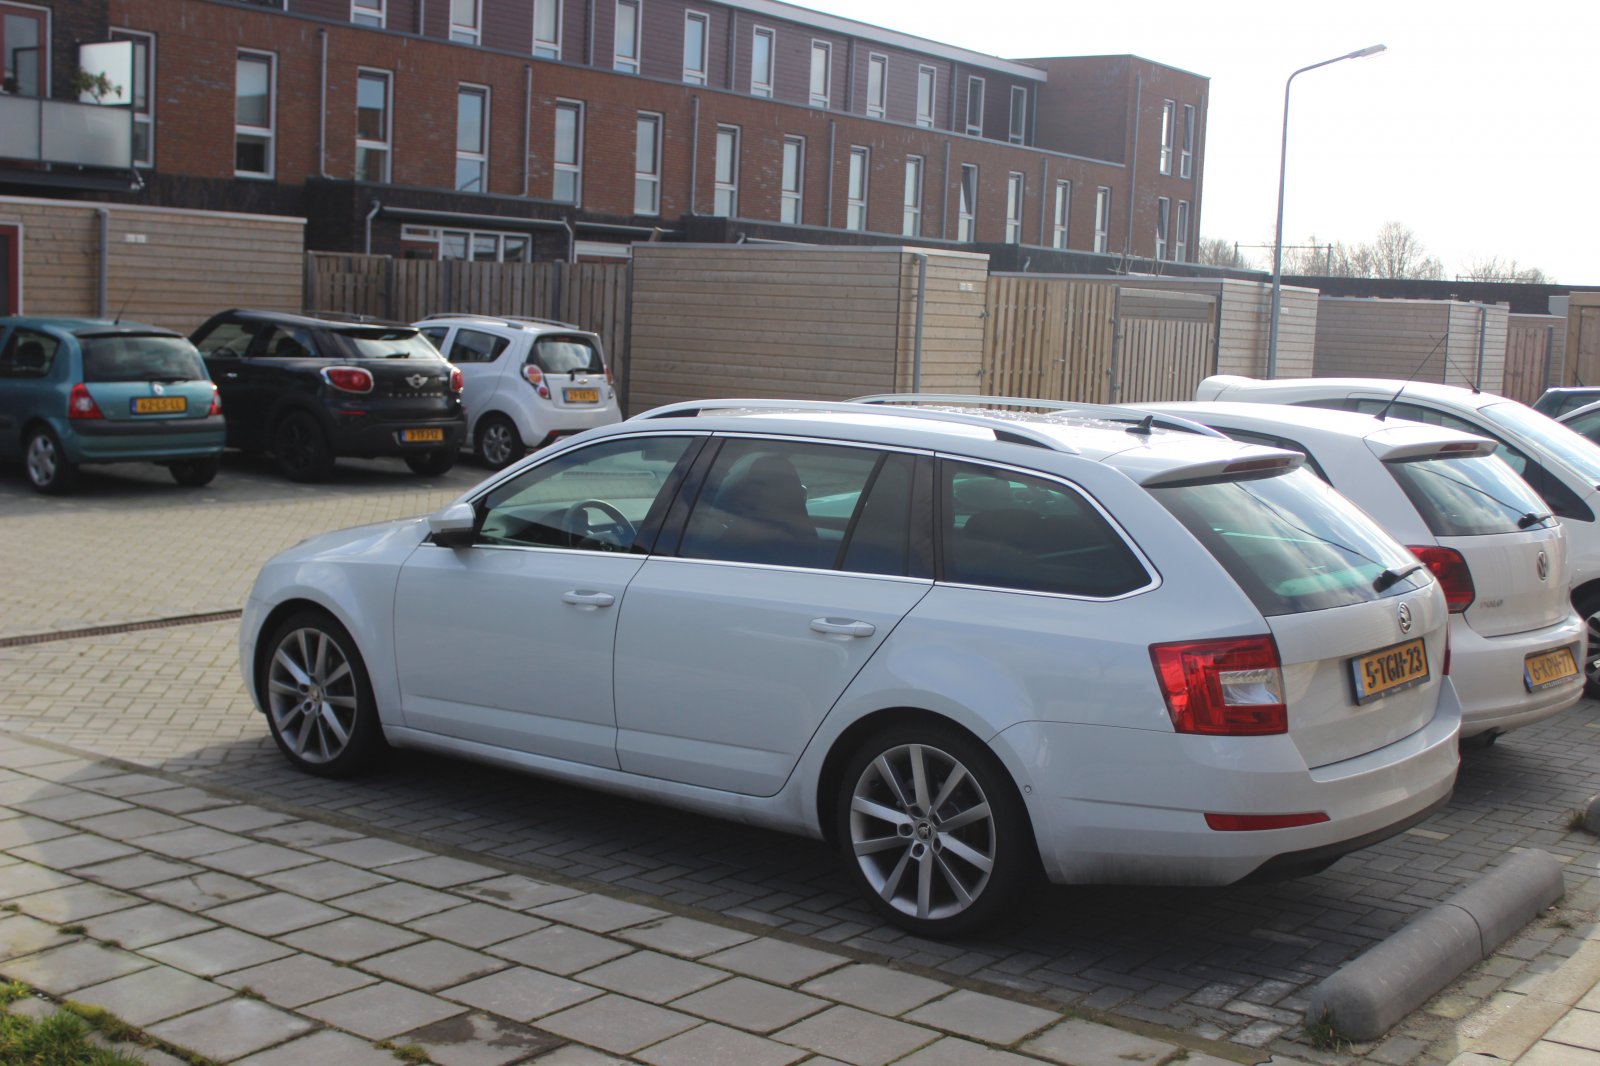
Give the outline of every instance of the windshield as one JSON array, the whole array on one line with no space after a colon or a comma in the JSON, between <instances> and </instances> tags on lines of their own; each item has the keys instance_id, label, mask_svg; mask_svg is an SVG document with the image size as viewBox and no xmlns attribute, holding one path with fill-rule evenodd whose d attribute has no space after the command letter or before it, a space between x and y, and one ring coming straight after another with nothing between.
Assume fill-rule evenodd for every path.
<instances>
[{"instance_id":1,"label":"windshield","mask_svg":"<svg viewBox=\"0 0 1600 1066\"><path fill-rule=\"evenodd\" d=\"M1513 532L1554 521L1545 504L1504 461L1494 455L1474 458L1453 458L1390 462L1385 464L1435 537L1476 536Z\"/></svg>"},{"instance_id":2,"label":"windshield","mask_svg":"<svg viewBox=\"0 0 1600 1066\"><path fill-rule=\"evenodd\" d=\"M438 350L416 330L411 328L392 328L371 327L360 329L341 329L335 333L353 352L357 358L423 358L434 361L441 359Z\"/></svg>"},{"instance_id":3,"label":"windshield","mask_svg":"<svg viewBox=\"0 0 1600 1066\"><path fill-rule=\"evenodd\" d=\"M540 338L535 345L535 358L541 370L551 374L593 373L598 374L605 372L599 351L593 344L581 338L562 337L558 338Z\"/></svg>"},{"instance_id":4,"label":"windshield","mask_svg":"<svg viewBox=\"0 0 1600 1066\"><path fill-rule=\"evenodd\" d=\"M1431 575L1407 549L1389 537L1366 514L1305 469L1267 479L1152 488L1148 490L1212 553L1265 617L1352 605L1414 591L1431 581ZM1418 569L1397 579L1415 565Z\"/></svg>"},{"instance_id":5,"label":"windshield","mask_svg":"<svg viewBox=\"0 0 1600 1066\"><path fill-rule=\"evenodd\" d=\"M1600 447L1567 427L1514 400L1482 407L1481 413L1490 422L1519 434L1543 452L1560 460L1577 473L1591 486L1600 486Z\"/></svg>"},{"instance_id":6,"label":"windshield","mask_svg":"<svg viewBox=\"0 0 1600 1066\"><path fill-rule=\"evenodd\" d=\"M178 381L207 380L208 376L198 352L186 338L170 336L115 335L81 338L85 382Z\"/></svg>"}]
</instances>

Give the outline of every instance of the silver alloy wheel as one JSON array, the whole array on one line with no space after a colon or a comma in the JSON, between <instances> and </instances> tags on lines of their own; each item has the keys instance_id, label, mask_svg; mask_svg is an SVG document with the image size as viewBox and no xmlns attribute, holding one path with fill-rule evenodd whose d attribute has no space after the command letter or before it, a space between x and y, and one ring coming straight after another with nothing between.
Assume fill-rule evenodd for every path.
<instances>
[{"instance_id":1,"label":"silver alloy wheel","mask_svg":"<svg viewBox=\"0 0 1600 1066\"><path fill-rule=\"evenodd\" d=\"M27 472L32 483L37 486L45 486L51 484L56 477L61 458L54 440L46 433L40 432L34 434L29 441L26 458Z\"/></svg>"},{"instance_id":2,"label":"silver alloy wheel","mask_svg":"<svg viewBox=\"0 0 1600 1066\"><path fill-rule=\"evenodd\" d=\"M1585 676L1591 693L1600 688L1600 613L1592 613L1586 617L1587 635L1586 657L1583 664Z\"/></svg>"},{"instance_id":3,"label":"silver alloy wheel","mask_svg":"<svg viewBox=\"0 0 1600 1066\"><path fill-rule=\"evenodd\" d=\"M496 417L486 422L479 431L479 456L489 466L498 469L508 464L515 456L521 442L515 428L509 421Z\"/></svg>"},{"instance_id":4,"label":"silver alloy wheel","mask_svg":"<svg viewBox=\"0 0 1600 1066\"><path fill-rule=\"evenodd\" d=\"M290 751L306 763L321 764L337 758L350 742L358 711L358 689L349 658L331 635L317 628L298 628L287 634L274 651L267 678L269 710L274 728Z\"/></svg>"},{"instance_id":5,"label":"silver alloy wheel","mask_svg":"<svg viewBox=\"0 0 1600 1066\"><path fill-rule=\"evenodd\" d=\"M995 816L979 782L963 764L940 749L921 744L905 744L884 751L863 769L852 794L849 823L851 849L870 888L898 912L920 919L945 919L964 912L978 900L988 883L996 861Z\"/></svg>"}]
</instances>

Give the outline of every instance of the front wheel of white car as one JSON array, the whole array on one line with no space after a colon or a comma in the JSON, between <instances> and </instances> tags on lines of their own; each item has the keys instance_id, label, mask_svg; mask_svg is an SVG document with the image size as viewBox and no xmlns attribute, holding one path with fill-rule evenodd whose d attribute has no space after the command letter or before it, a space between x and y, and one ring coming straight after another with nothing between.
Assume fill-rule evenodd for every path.
<instances>
[{"instance_id":1,"label":"front wheel of white car","mask_svg":"<svg viewBox=\"0 0 1600 1066\"><path fill-rule=\"evenodd\" d=\"M838 838L853 876L875 908L893 923L919 935L943 937L964 934L996 919L1027 885L1037 864L1035 845L1016 785L992 753L962 731L939 723L910 723L881 730L862 745L843 773L836 808Z\"/></svg>"},{"instance_id":2,"label":"front wheel of white car","mask_svg":"<svg viewBox=\"0 0 1600 1066\"><path fill-rule=\"evenodd\" d=\"M324 612L307 610L292 614L275 628L265 645L267 656L261 664L259 680L272 736L284 755L299 769L322 776L347 777L362 771L386 748L368 675L350 633Z\"/></svg>"}]
</instances>

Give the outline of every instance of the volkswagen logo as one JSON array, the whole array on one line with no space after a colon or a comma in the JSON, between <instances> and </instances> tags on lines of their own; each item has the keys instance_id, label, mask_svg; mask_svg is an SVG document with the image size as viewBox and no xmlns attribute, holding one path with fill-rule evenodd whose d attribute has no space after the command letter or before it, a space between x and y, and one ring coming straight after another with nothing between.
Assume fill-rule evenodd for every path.
<instances>
[{"instance_id":1,"label":"volkswagen logo","mask_svg":"<svg viewBox=\"0 0 1600 1066\"><path fill-rule=\"evenodd\" d=\"M1537 556L1536 565L1537 574L1541 582L1547 580L1549 573L1549 560L1547 555L1544 551L1540 551Z\"/></svg>"},{"instance_id":2,"label":"volkswagen logo","mask_svg":"<svg viewBox=\"0 0 1600 1066\"><path fill-rule=\"evenodd\" d=\"M1402 633L1409 633L1412 628L1412 612L1407 603L1401 603L1398 608L1397 614L1399 627Z\"/></svg>"},{"instance_id":3,"label":"volkswagen logo","mask_svg":"<svg viewBox=\"0 0 1600 1066\"><path fill-rule=\"evenodd\" d=\"M428 376L421 374L415 374L406 377L405 380L413 389L421 389L428 381Z\"/></svg>"}]
</instances>

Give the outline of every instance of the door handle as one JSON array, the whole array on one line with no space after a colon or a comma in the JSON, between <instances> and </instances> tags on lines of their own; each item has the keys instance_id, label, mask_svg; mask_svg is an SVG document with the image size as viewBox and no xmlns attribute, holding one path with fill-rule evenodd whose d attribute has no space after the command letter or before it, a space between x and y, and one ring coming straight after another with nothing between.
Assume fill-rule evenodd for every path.
<instances>
[{"instance_id":1,"label":"door handle","mask_svg":"<svg viewBox=\"0 0 1600 1066\"><path fill-rule=\"evenodd\" d=\"M873 624L861 621L841 618L824 617L812 619L809 627L815 632L826 635L860 638L870 637L875 634L876 628Z\"/></svg>"},{"instance_id":2,"label":"door handle","mask_svg":"<svg viewBox=\"0 0 1600 1066\"><path fill-rule=\"evenodd\" d=\"M615 597L611 594L606 592L589 590L570 590L563 593L561 598L564 603L573 605L583 610L593 610L603 607L610 607L615 601Z\"/></svg>"},{"instance_id":3,"label":"door handle","mask_svg":"<svg viewBox=\"0 0 1600 1066\"><path fill-rule=\"evenodd\" d=\"M223 373L222 377L228 380L237 380L240 375L236 372L231 371Z\"/></svg>"}]
</instances>

